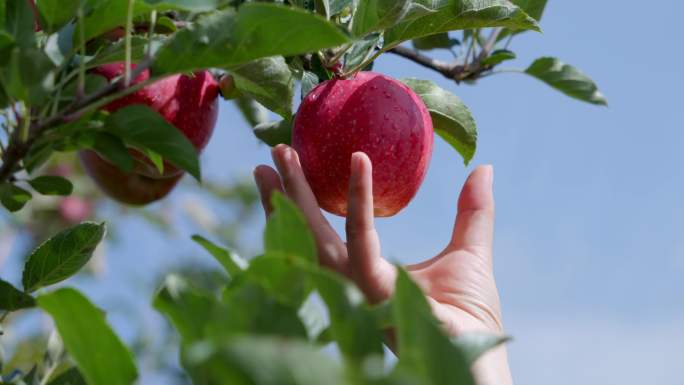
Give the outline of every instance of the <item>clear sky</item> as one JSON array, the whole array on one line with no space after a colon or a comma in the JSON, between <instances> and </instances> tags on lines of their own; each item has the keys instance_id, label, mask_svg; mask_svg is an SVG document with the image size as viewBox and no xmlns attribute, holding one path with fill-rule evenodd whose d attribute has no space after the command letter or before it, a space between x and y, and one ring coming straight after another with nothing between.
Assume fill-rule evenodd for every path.
<instances>
[{"instance_id":1,"label":"clear sky","mask_svg":"<svg viewBox=\"0 0 684 385\"><path fill-rule=\"evenodd\" d=\"M484 79L476 87L458 86L413 64L389 55L379 60L375 69L395 77L411 76L433 80L460 96L472 110L479 128L479 149L472 164L494 164L497 207L495 262L507 330L514 338L509 350L515 382L527 385L598 383L681 385L681 344L684 339L684 236L684 168L684 127L681 122L684 81L680 15L684 12L684 4L674 0L647 2L612 0L551 0L542 23L543 34L528 33L515 39L512 47L520 58L511 66L524 67L538 56L554 55L578 67L595 79L610 101L609 109L574 101L523 75L504 74ZM398 216L378 222L385 255L408 264L432 256L442 248L450 235L459 189L471 167L465 169L459 156L438 138L428 178L413 203ZM94 300L106 308L129 301L142 304L140 316L152 324L159 321L148 305L155 270L202 253L182 233L170 242L140 223L131 220L119 246L110 247L108 273L101 282L81 284L103 288ZM247 174L260 162L269 162L269 149L258 144L231 104L223 103L216 134L204 157L205 174L230 180ZM131 335L130 314L114 310L109 316L122 334ZM246 230L255 245L263 224L261 219ZM112 293L123 281L142 283ZM172 198L181 202L184 193L181 189Z\"/></svg>"}]
</instances>

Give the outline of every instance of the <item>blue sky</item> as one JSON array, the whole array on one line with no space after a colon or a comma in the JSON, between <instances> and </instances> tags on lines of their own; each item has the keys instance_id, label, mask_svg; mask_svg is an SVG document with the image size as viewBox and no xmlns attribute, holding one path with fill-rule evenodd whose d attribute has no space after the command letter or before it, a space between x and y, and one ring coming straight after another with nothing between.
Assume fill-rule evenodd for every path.
<instances>
[{"instance_id":1,"label":"blue sky","mask_svg":"<svg viewBox=\"0 0 684 385\"><path fill-rule=\"evenodd\" d=\"M389 54L379 60L375 69L395 77L410 76L431 79L460 96L471 109L479 125L479 149L472 164L494 164L497 213L495 256L496 273L503 303L505 326L514 339L509 348L515 382L528 385L599 383L681 385L681 342L684 338L683 276L684 272L684 204L680 203L684 192L684 131L681 121L683 80L680 18L684 5L673 0L650 3L609 0L551 1L542 23L544 34L527 33L515 39L512 46L520 58L511 66L524 67L539 56L553 55L578 67L595 79L610 101L609 109L576 102L523 75L504 74L484 79L476 87L458 86L422 68ZM458 154L438 139L428 177L414 202L398 216L377 221L385 255L408 264L431 256L442 249L450 234L459 190L472 165L465 169ZM170 242L136 221L129 221L122 243L109 249L108 272L100 283L86 281L79 284L103 288L93 300L112 308L111 319L123 335L130 335L130 315L115 306L127 301L142 303L141 317L152 324L160 319L146 306L152 294L152 272L180 260L201 261L202 253L182 233ZM231 104L223 103L216 134L204 155L205 174L229 180L249 174L257 163L270 163L268 148L258 144ZM257 245L263 223L261 217L246 230L252 245ZM111 294L123 279L141 284ZM183 190L173 194L176 201L183 201ZM339 230L343 222L333 219Z\"/></svg>"}]
</instances>

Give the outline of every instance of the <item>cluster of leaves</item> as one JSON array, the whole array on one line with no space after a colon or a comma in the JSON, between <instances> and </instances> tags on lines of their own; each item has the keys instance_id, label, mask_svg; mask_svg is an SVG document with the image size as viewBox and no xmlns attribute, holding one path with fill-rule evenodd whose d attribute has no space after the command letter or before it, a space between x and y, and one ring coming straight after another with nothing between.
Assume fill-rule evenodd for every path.
<instances>
[{"instance_id":1,"label":"cluster of leaves","mask_svg":"<svg viewBox=\"0 0 684 385\"><path fill-rule=\"evenodd\" d=\"M452 339L445 335L421 291L405 272L400 272L394 298L387 303L371 307L350 281L318 265L314 240L302 215L292 203L280 195L273 195L274 211L264 233L264 254L247 261L200 236L192 237L219 262L225 271L220 283L211 290L180 275L169 275L153 299L154 307L168 318L181 336L181 362L194 384L388 384L475 385L470 366L482 353L506 341L500 336L471 335ZM15 371L3 380L5 384L72 384L123 385L135 383L137 369L131 353L107 324L103 313L78 291L68 288L32 295L36 290L59 282L74 274L86 263L105 232L103 224L84 223L57 235L38 247L27 261L23 275L23 291L4 281L0 281L0 309L8 312L37 306L52 317L62 342L69 355L55 360L54 347L48 346L47 363L27 373ZM393 347L400 353L398 362L392 368L387 368L385 337L393 335ZM341 360L337 360L325 346L337 346Z\"/></svg>"},{"instance_id":2,"label":"cluster of leaves","mask_svg":"<svg viewBox=\"0 0 684 385\"><path fill-rule=\"evenodd\" d=\"M0 104L4 137L0 136L0 201L10 212L20 210L32 197L30 189L42 194L70 194L70 182L58 177L29 178L53 153L92 149L124 171L131 171L134 161L126 148L138 148L162 165L162 158L200 179L200 167L195 150L185 137L152 110L143 106L131 106L111 114L98 110L109 102L171 74L210 69L231 75L232 89L224 96L234 98L258 137L270 145L289 141L293 114L292 107L297 83L303 96L317 84L335 76L346 77L372 66L373 60L384 53L406 48L400 45L411 40L417 50L469 46L451 66L431 65L451 79L470 81L494 72L496 66L514 57L513 52L496 47L519 32L539 29L538 22L547 0L444 0L436 1L414 0L273 0L269 1L221 0L184 0L164 1L142 0L40 0L32 10L33 0L9 0L0 5ZM477 135L474 120L466 106L457 97L432 82L406 79L406 83L422 96L433 117L435 130L462 155L466 164L474 155ZM577 98L598 104L606 103L593 82L574 68L552 58L542 58L523 71ZM139 65L134 70L126 65L125 77L109 81L88 71L100 65L123 61ZM130 79L148 68L151 73L148 81L130 86ZM424 64L431 59L416 51L406 57ZM269 121L269 110L283 117L281 121ZM462 40L448 34L459 30L464 31ZM482 36L487 27L493 31L487 42Z\"/></svg>"},{"instance_id":3,"label":"cluster of leaves","mask_svg":"<svg viewBox=\"0 0 684 385\"><path fill-rule=\"evenodd\" d=\"M455 82L470 82L501 71L496 67L516 57L508 48L511 38L524 30L536 30L547 0L283 0L277 1L209 0L39 0L34 9L30 0L6 0L0 4L0 187L0 203L10 211L18 211L32 198L32 191L49 195L69 195L74 187L67 179L53 175L34 176L54 153L92 149L124 171L134 168L128 148L137 148L161 163L162 158L200 180L199 158L191 143L152 109L134 105L110 114L100 108L165 76L207 69L229 75L234 89L223 96L234 99L260 139L271 145L289 141L297 86L303 96L320 82L371 68L374 60L384 53L397 54L435 70ZM210 291L181 276L170 276L154 299L154 306L170 320L182 337L181 362L195 384L475 384L469 367L480 354L503 341L498 337L465 337L454 340L444 335L418 287L402 272L391 303L370 307L356 288L342 277L317 267L314 243L299 212L286 199L274 197L276 210L265 231L265 253L247 263L203 238L195 237L226 269L222 285ZM15 371L0 381L17 384L132 384L138 372L131 354L108 325L102 313L82 294L67 287L35 296L36 291L64 280L82 268L105 233L103 224L85 223L62 232L38 247L27 259L21 289L0 280L0 311L11 312L38 306L52 317L69 357L48 353L44 364L27 373ZM457 96L427 80L403 79L423 99L431 114L436 131L469 162L475 153L477 132L473 116ZM581 72L555 58L544 57L522 71L571 96L594 104L606 104L595 84ZM123 61L127 64L124 76L109 81L88 71L100 65ZM385 335L394 334L400 361L390 369L386 367ZM424 53L433 49L451 49L456 55L454 63L438 62ZM336 360L320 349L328 343L335 343L342 359ZM129 81L147 69L150 79L134 85ZM270 111L282 119L270 122ZM414 50L401 45L412 40ZM464 31L458 39L453 31Z\"/></svg>"}]
</instances>

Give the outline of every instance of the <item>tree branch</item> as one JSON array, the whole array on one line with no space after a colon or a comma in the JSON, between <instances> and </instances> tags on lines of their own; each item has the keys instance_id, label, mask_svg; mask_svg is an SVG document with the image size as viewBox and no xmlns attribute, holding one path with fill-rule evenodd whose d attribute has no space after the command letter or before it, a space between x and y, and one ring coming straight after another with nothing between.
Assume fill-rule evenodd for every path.
<instances>
[{"instance_id":1,"label":"tree branch","mask_svg":"<svg viewBox=\"0 0 684 385\"><path fill-rule=\"evenodd\" d=\"M410 60L422 66L436 71L448 78L453 80L455 73L455 65L438 60L422 54L415 50L401 46L398 46L387 51Z\"/></svg>"}]
</instances>

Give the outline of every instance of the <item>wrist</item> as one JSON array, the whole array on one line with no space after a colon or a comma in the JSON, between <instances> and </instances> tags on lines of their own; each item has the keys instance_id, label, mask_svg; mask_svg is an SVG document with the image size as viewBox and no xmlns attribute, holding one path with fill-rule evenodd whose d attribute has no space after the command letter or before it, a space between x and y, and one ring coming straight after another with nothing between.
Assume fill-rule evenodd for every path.
<instances>
[{"instance_id":1,"label":"wrist","mask_svg":"<svg viewBox=\"0 0 684 385\"><path fill-rule=\"evenodd\" d=\"M475 363L472 368L474 376L478 385L513 385L513 383L507 356L507 349L505 345L501 345L482 355Z\"/></svg>"}]
</instances>

